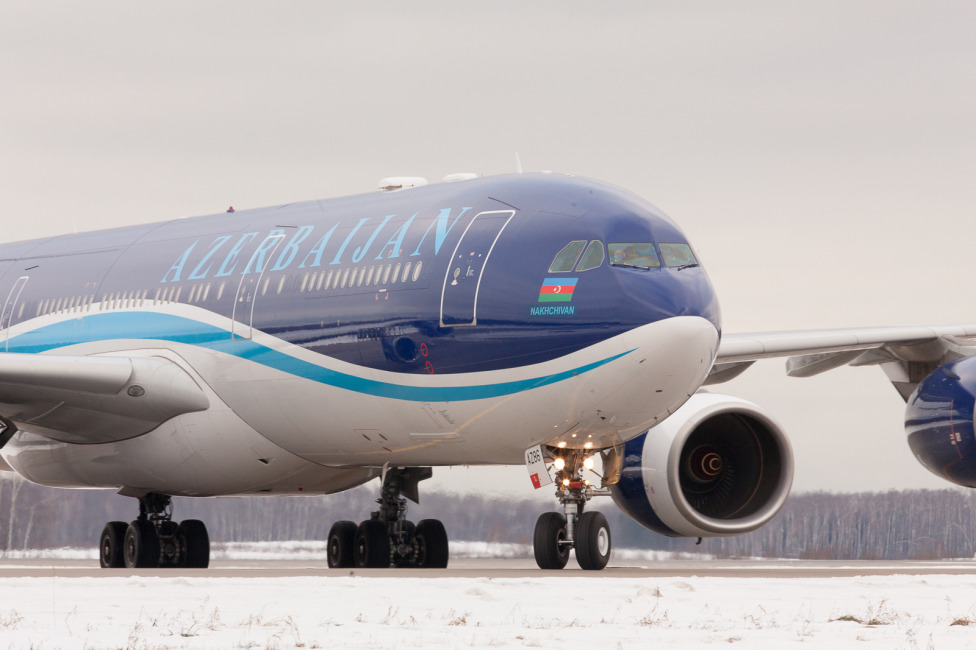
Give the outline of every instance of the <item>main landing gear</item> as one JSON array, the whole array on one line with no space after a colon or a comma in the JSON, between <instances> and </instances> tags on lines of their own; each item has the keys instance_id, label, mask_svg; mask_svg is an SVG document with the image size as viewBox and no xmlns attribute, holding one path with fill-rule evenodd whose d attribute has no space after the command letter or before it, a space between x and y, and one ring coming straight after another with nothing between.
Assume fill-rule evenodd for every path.
<instances>
[{"instance_id":1,"label":"main landing gear","mask_svg":"<svg viewBox=\"0 0 976 650\"><path fill-rule=\"evenodd\" d=\"M139 498L140 512L139 517L130 523L114 521L106 524L100 537L100 567L105 568L208 568L210 553L210 541L205 525L200 520L186 520L178 524L172 520L171 496L149 493Z\"/></svg>"},{"instance_id":2,"label":"main landing gear","mask_svg":"<svg viewBox=\"0 0 976 650\"><path fill-rule=\"evenodd\" d=\"M533 540L534 553L537 564L541 569L563 569L568 562L570 550L575 549L577 561L583 570L601 570L607 566L611 550L611 536L608 523L604 515L599 512L584 512L584 507L590 499L596 496L609 496L609 490L592 488L582 475L583 469L593 469L592 458L576 451L564 450L554 459L553 466L556 471L557 497L563 508L563 513L549 512L542 514L536 522Z\"/></svg>"},{"instance_id":3,"label":"main landing gear","mask_svg":"<svg viewBox=\"0 0 976 650\"><path fill-rule=\"evenodd\" d=\"M383 477L379 509L371 514L371 518L357 525L350 521L338 521L332 527L329 534L327 552L328 566L332 568L382 568L391 567L446 568L448 561L448 538L443 524L437 519L425 519L416 524L406 519L407 503L401 494L415 502L419 502L418 483L432 476L431 467L387 469Z\"/></svg>"}]
</instances>

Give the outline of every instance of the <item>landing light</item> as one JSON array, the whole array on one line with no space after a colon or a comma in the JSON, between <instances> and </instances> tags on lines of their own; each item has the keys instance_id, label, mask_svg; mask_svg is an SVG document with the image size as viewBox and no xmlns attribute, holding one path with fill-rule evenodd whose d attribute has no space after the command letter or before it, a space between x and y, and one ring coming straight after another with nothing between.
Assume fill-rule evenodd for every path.
<instances>
[{"instance_id":1,"label":"landing light","mask_svg":"<svg viewBox=\"0 0 976 650\"><path fill-rule=\"evenodd\" d=\"M588 457L583 461L583 465L585 469L589 470L593 469L594 465L594 461L592 457Z\"/></svg>"},{"instance_id":2,"label":"landing light","mask_svg":"<svg viewBox=\"0 0 976 650\"><path fill-rule=\"evenodd\" d=\"M567 487L570 485L570 481L568 478L564 478L562 482L563 486Z\"/></svg>"},{"instance_id":3,"label":"landing light","mask_svg":"<svg viewBox=\"0 0 976 650\"><path fill-rule=\"evenodd\" d=\"M554 460L553 465L556 470L560 470L564 469L565 465L565 462L563 458L559 457L558 457Z\"/></svg>"}]
</instances>

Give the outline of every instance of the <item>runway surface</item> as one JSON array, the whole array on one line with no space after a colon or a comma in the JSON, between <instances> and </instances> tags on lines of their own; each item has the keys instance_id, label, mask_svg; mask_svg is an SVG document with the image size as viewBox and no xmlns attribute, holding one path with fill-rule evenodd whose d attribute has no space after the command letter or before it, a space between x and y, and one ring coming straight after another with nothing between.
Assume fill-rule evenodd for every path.
<instances>
[{"instance_id":1,"label":"runway surface","mask_svg":"<svg viewBox=\"0 0 976 650\"><path fill-rule=\"evenodd\" d=\"M968 559L945 561L816 561L794 560L669 560L649 562L612 563L601 572L582 571L572 562L562 571L541 571L531 559L463 559L452 560L450 567L442 570L399 569L329 569L324 560L216 560L206 569L100 569L95 560L38 559L34 560L0 560L0 578L52 577L98 578L140 577L287 578L297 577L428 578L610 578L717 577L766 579L771 578L818 578L905 575L976 575L976 561Z\"/></svg>"},{"instance_id":2,"label":"runway surface","mask_svg":"<svg viewBox=\"0 0 976 650\"><path fill-rule=\"evenodd\" d=\"M562 571L538 571L532 559L455 559L447 570L329 570L321 555L253 559L216 557L210 570L99 570L96 559L10 559L0 562L0 593L9 595L0 606L0 647L86 649L95 647L172 648L394 648L515 650L527 647L676 648L740 645L759 650L778 650L800 642L806 648L976 648L976 562L849 562L673 559L615 561L603 572L584 572L571 566Z\"/></svg>"}]
</instances>

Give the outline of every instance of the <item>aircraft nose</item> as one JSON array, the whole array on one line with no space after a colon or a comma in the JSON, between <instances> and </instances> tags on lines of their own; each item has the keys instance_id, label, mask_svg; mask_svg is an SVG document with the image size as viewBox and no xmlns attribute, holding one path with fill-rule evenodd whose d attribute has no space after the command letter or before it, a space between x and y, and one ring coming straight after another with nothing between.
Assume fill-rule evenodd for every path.
<instances>
[{"instance_id":1,"label":"aircraft nose","mask_svg":"<svg viewBox=\"0 0 976 650\"><path fill-rule=\"evenodd\" d=\"M591 397L593 401L581 400L571 418L577 424L567 434L551 443L563 442L572 448L582 441L601 448L613 446L643 433L678 409L701 386L711 367L718 344L718 331L708 320L696 316L677 316L639 326L616 338L612 344L625 352L618 360L595 372L587 374L580 395Z\"/></svg>"},{"instance_id":2,"label":"aircraft nose","mask_svg":"<svg viewBox=\"0 0 976 650\"><path fill-rule=\"evenodd\" d=\"M676 317L699 317L710 323L715 331L721 332L721 316L718 301L705 271L700 266L680 269L661 269L641 272L627 269L614 269L621 271L618 281L623 302L631 307L635 324L650 323Z\"/></svg>"}]
</instances>

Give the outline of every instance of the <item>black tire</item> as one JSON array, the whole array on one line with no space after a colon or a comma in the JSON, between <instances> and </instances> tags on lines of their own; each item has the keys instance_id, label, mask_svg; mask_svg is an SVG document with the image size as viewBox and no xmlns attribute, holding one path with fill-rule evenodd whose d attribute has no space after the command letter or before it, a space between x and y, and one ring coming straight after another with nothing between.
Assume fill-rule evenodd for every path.
<instances>
[{"instance_id":1,"label":"black tire","mask_svg":"<svg viewBox=\"0 0 976 650\"><path fill-rule=\"evenodd\" d=\"M99 545L100 549L100 564L101 568L121 568L125 567L124 551L124 544L126 532L128 524L124 522L114 521L106 524L102 531Z\"/></svg>"},{"instance_id":2,"label":"black tire","mask_svg":"<svg viewBox=\"0 0 976 650\"><path fill-rule=\"evenodd\" d=\"M158 538L155 527L148 520L135 520L128 525L124 540L124 560L126 568L158 568L160 551Z\"/></svg>"},{"instance_id":3,"label":"black tire","mask_svg":"<svg viewBox=\"0 0 976 650\"><path fill-rule=\"evenodd\" d=\"M183 520L177 530L177 536L183 552L181 565L186 568L205 568L209 567L210 551L210 544L209 535L204 522L197 520Z\"/></svg>"},{"instance_id":4,"label":"black tire","mask_svg":"<svg viewBox=\"0 0 976 650\"><path fill-rule=\"evenodd\" d=\"M415 532L416 566L420 568L446 568L449 560L449 544L447 534L442 521L434 519L421 520L417 525Z\"/></svg>"},{"instance_id":5,"label":"black tire","mask_svg":"<svg viewBox=\"0 0 976 650\"><path fill-rule=\"evenodd\" d=\"M354 566L354 553L357 525L351 521L340 521L333 524L328 537L327 550L327 560L329 568L349 568Z\"/></svg>"},{"instance_id":6,"label":"black tire","mask_svg":"<svg viewBox=\"0 0 976 650\"><path fill-rule=\"evenodd\" d=\"M385 568L390 566L390 542L385 523L377 520L366 520L359 525L355 538L354 563L357 568Z\"/></svg>"},{"instance_id":7,"label":"black tire","mask_svg":"<svg viewBox=\"0 0 976 650\"><path fill-rule=\"evenodd\" d=\"M564 568L568 561L570 548L568 545L558 543L566 538L566 518L559 512L548 512L542 514L538 519L535 527L533 543L535 558L540 569L549 570L556 570Z\"/></svg>"},{"instance_id":8,"label":"black tire","mask_svg":"<svg viewBox=\"0 0 976 650\"><path fill-rule=\"evenodd\" d=\"M611 539L610 528L604 515L599 512L593 511L584 513L578 518L574 537L576 558L581 568L585 570L601 570L605 568L609 560L611 549Z\"/></svg>"}]
</instances>

